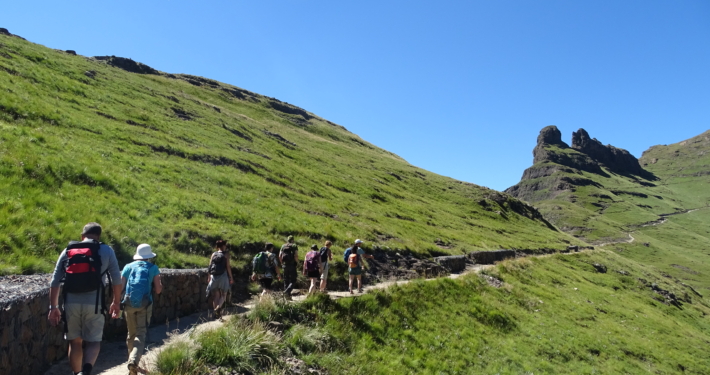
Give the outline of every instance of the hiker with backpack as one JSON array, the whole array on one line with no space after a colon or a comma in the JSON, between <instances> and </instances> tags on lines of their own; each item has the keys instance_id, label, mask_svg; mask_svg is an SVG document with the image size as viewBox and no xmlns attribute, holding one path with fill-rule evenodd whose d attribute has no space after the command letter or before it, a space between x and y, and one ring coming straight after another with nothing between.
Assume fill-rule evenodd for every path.
<instances>
[{"instance_id":1,"label":"hiker with backpack","mask_svg":"<svg viewBox=\"0 0 710 375\"><path fill-rule=\"evenodd\" d=\"M325 246L320 249L320 256L322 265L322 269L320 285L320 291L325 293L326 289L327 279L329 271L330 265L331 260L332 262L332 252L331 250L332 242L328 240L324 243Z\"/></svg>"},{"instance_id":2,"label":"hiker with backpack","mask_svg":"<svg viewBox=\"0 0 710 375\"><path fill-rule=\"evenodd\" d=\"M158 266L154 264L156 254L152 252L151 246L147 244L140 244L137 248L133 258L135 261L126 265L121 274L122 285L124 289L124 297L122 301L128 333L126 342L129 355L127 366L130 375L138 375L140 360L144 350L147 330L152 314L152 308L153 300L152 293L161 294L162 286Z\"/></svg>"},{"instance_id":3,"label":"hiker with backpack","mask_svg":"<svg viewBox=\"0 0 710 375\"><path fill-rule=\"evenodd\" d=\"M64 323L64 335L69 344L69 364L74 374L90 375L100 350L100 343L102 339L105 320L104 283L111 285L111 280L120 280L121 275L115 253L111 247L99 242L103 227L93 221L84 226L81 235L81 241L71 241L61 253L56 264L50 285L50 303L48 317L49 323L53 326L57 326L61 319ZM113 299L107 313L114 319L119 317L122 284L112 285ZM61 311L59 305L60 285L63 285L63 305Z\"/></svg>"},{"instance_id":4,"label":"hiker with backpack","mask_svg":"<svg viewBox=\"0 0 710 375\"><path fill-rule=\"evenodd\" d=\"M291 293L297 280L298 249L298 248L294 241L294 236L289 235L286 242L281 248L279 254L279 259L283 269L284 291L284 297L287 299L291 299Z\"/></svg>"},{"instance_id":5,"label":"hiker with backpack","mask_svg":"<svg viewBox=\"0 0 710 375\"><path fill-rule=\"evenodd\" d=\"M266 243L265 250L256 254L252 262L252 266L253 272L251 278L252 281L258 281L263 290L261 296L264 296L271 289L273 280L275 275L280 281L281 277L281 272L278 259L273 251L275 246L271 243Z\"/></svg>"},{"instance_id":6,"label":"hiker with backpack","mask_svg":"<svg viewBox=\"0 0 710 375\"><path fill-rule=\"evenodd\" d=\"M229 252L227 248L227 241L223 240L217 240L215 246L217 251L212 254L208 269L210 276L210 280L207 289L207 297L211 295L214 315L221 320L221 308L226 299L227 294L230 290L233 282Z\"/></svg>"},{"instance_id":7,"label":"hiker with backpack","mask_svg":"<svg viewBox=\"0 0 710 375\"><path fill-rule=\"evenodd\" d=\"M353 289L353 282L355 278L357 278L358 292L363 293L362 284L362 274L363 270L362 263L362 257L374 259L373 255L366 254L361 247L363 242L359 239L357 239L352 247L347 249L344 254L344 261L348 264L349 272L349 288L350 294L354 294Z\"/></svg>"},{"instance_id":8,"label":"hiker with backpack","mask_svg":"<svg viewBox=\"0 0 710 375\"><path fill-rule=\"evenodd\" d=\"M322 265L320 253L317 245L313 244L310 251L305 255L303 266L303 275L309 278L311 282L308 294L310 294L318 289L318 281L321 276Z\"/></svg>"}]
</instances>

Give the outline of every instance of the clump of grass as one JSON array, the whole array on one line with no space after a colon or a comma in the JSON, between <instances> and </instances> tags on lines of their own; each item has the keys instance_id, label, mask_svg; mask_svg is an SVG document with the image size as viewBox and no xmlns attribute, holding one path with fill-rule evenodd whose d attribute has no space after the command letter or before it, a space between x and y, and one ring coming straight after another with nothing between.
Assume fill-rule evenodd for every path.
<instances>
[{"instance_id":1,"label":"clump of grass","mask_svg":"<svg viewBox=\"0 0 710 375\"><path fill-rule=\"evenodd\" d=\"M282 298L270 295L266 295L257 302L254 307L247 316L247 320L266 323L273 321L290 324L314 320L314 314L310 313L308 307L310 306L303 303L288 303Z\"/></svg>"},{"instance_id":2,"label":"clump of grass","mask_svg":"<svg viewBox=\"0 0 710 375\"><path fill-rule=\"evenodd\" d=\"M315 353L325 353L339 350L345 347L342 342L325 329L318 327L297 324L290 328L285 334L283 340L285 345L296 355L305 355Z\"/></svg>"},{"instance_id":3,"label":"clump of grass","mask_svg":"<svg viewBox=\"0 0 710 375\"><path fill-rule=\"evenodd\" d=\"M228 325L217 329L203 332L197 338L198 347L195 351L194 357L199 361L213 365L229 367L233 370L255 372L261 368L273 366L277 363L284 349L279 336L265 328L263 324L258 322L251 322L244 319L232 319Z\"/></svg>"},{"instance_id":4,"label":"clump of grass","mask_svg":"<svg viewBox=\"0 0 710 375\"><path fill-rule=\"evenodd\" d=\"M194 359L194 349L188 341L176 341L165 348L156 356L155 365L155 373L163 375L179 375L184 374L199 373L204 366Z\"/></svg>"}]
</instances>

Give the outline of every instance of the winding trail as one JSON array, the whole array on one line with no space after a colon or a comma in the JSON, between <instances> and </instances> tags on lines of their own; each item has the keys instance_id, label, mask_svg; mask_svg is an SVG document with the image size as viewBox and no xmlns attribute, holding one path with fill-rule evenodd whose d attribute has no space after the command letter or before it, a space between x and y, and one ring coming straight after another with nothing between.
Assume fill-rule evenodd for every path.
<instances>
[{"instance_id":1,"label":"winding trail","mask_svg":"<svg viewBox=\"0 0 710 375\"><path fill-rule=\"evenodd\" d=\"M141 362L141 367L152 368L156 355L172 341L182 339L195 332L219 327L224 324L217 320L210 319L207 312L203 312L177 319L165 325L151 327L148 331L146 350ZM126 343L122 341L109 341L102 343L101 352L95 366L93 373L104 375L124 375L128 373L125 363L128 355ZM255 306L255 299L246 300L243 304L228 307L224 314L225 318L234 315L245 314ZM43 375L63 375L71 373L67 357L53 366ZM363 287L364 292L389 288L394 285L402 285L412 282L412 280L392 280ZM471 273L479 273L483 270L494 267L494 265L470 265L464 271L446 276L452 280ZM659 220L639 225L641 227L661 225L667 222L667 216L690 213L709 206L666 215L661 215ZM330 297L336 299L358 297L360 293L351 294L347 291L329 291ZM628 239L606 242L594 246L601 247L614 244L635 242L632 232L628 232ZM305 295L294 296L295 301L305 300ZM537 257L545 257L555 254L545 254L533 256ZM554 253L565 255L574 254L578 252L570 253ZM431 278L424 281L436 280L440 278Z\"/></svg>"}]
</instances>

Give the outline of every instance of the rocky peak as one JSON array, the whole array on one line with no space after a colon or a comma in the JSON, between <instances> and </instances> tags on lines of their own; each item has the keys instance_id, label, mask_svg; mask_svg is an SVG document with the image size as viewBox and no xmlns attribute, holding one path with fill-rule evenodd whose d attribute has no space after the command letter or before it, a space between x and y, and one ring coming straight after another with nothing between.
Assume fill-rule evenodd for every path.
<instances>
[{"instance_id":1,"label":"rocky peak","mask_svg":"<svg viewBox=\"0 0 710 375\"><path fill-rule=\"evenodd\" d=\"M611 145L604 145L595 138L591 138L586 130L580 128L577 132L573 132L572 137L572 148L577 150L587 155L598 163L602 164L612 171L621 174L631 174L639 176L644 176L649 173L642 169L637 159L626 150L615 147Z\"/></svg>"},{"instance_id":2,"label":"rocky peak","mask_svg":"<svg viewBox=\"0 0 710 375\"><path fill-rule=\"evenodd\" d=\"M564 149L569 147L561 138L561 133L557 127L553 125L544 127L538 136L536 147L533 149L534 163L545 161L549 159L549 153L545 150L549 146L556 146Z\"/></svg>"}]
</instances>

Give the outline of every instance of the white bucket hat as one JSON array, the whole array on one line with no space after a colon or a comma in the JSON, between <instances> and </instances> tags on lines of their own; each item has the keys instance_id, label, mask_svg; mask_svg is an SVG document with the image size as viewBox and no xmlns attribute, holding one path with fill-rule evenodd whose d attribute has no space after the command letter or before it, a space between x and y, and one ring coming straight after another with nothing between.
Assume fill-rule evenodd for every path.
<instances>
[{"instance_id":1,"label":"white bucket hat","mask_svg":"<svg viewBox=\"0 0 710 375\"><path fill-rule=\"evenodd\" d=\"M140 244L137 248L136 253L133 258L135 260L142 260L149 259L153 258L157 256L156 254L152 252L151 246L148 244Z\"/></svg>"},{"instance_id":2,"label":"white bucket hat","mask_svg":"<svg viewBox=\"0 0 710 375\"><path fill-rule=\"evenodd\" d=\"M355 244L362 244L363 242L362 240L358 239L356 239L355 242Z\"/></svg>"}]
</instances>

